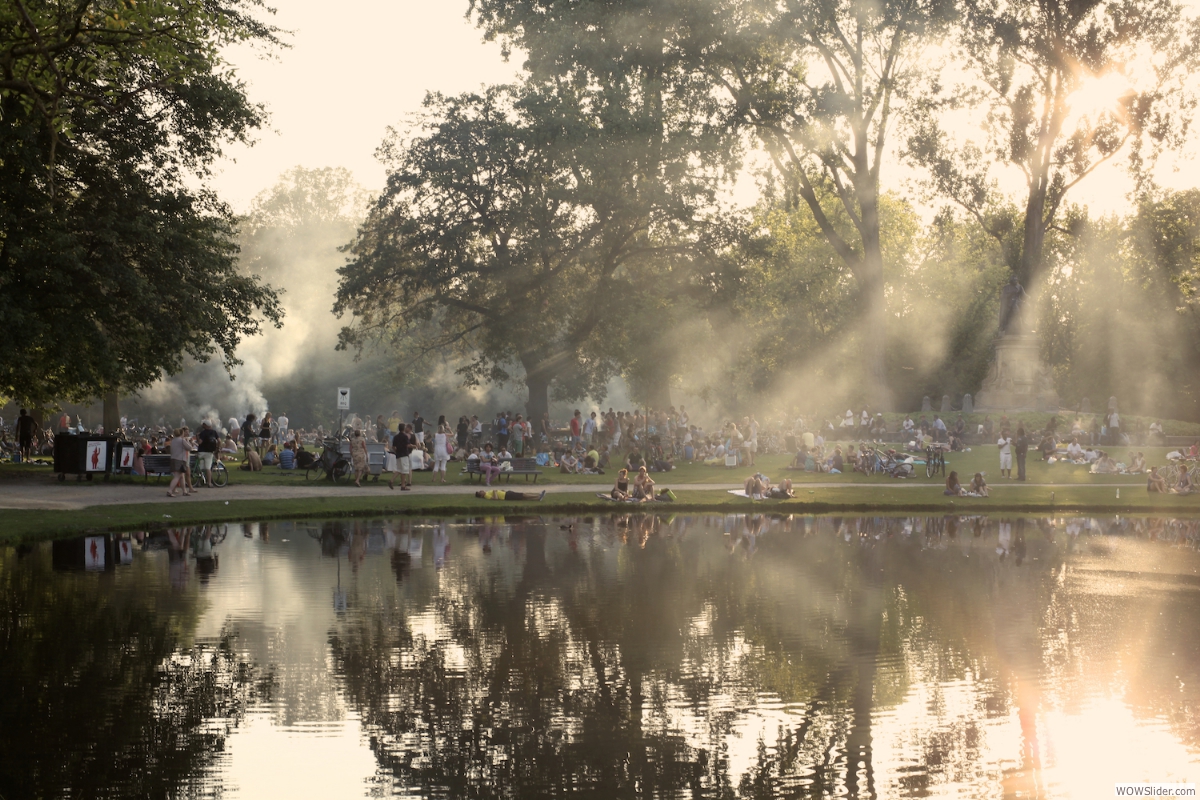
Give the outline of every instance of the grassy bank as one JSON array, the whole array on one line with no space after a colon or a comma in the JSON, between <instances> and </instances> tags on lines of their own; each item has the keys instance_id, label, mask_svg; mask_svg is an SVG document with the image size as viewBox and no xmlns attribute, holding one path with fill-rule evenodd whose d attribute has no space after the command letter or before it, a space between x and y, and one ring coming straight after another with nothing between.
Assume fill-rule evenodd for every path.
<instances>
[{"instance_id":1,"label":"grassy bank","mask_svg":"<svg viewBox=\"0 0 1200 800\"><path fill-rule=\"evenodd\" d=\"M504 514L555 514L652 512L659 513L700 512L730 513L751 511L765 513L891 513L970 514L988 512L1051 514L1123 514L1154 513L1185 515L1200 514L1200 497L1154 496L1126 487L1118 498L1113 487L1097 486L1038 487L1007 484L996 487L990 499L946 498L936 486L906 488L895 483L879 483L867 486L831 487L807 486L799 488L793 501L754 502L717 490L679 490L677 503L636 505L609 503L588 493L560 492L548 495L544 502L503 502L479 500L470 495L399 495L361 496L225 501L200 501L171 504L158 503L94 506L78 511L6 510L0 529L0 541L39 539L105 530L130 530L221 522L347 516L414 515L441 516L474 516Z\"/></svg>"}]
</instances>

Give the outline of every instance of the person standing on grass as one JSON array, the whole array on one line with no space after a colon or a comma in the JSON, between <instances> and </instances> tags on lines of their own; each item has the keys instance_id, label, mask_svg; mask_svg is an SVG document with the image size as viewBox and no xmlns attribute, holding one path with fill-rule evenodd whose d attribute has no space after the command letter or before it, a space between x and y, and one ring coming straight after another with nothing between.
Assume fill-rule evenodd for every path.
<instances>
[{"instance_id":1,"label":"person standing on grass","mask_svg":"<svg viewBox=\"0 0 1200 800\"><path fill-rule=\"evenodd\" d=\"M424 444L424 433L425 421L418 411L414 411L413 418L410 429L408 431L413 438L413 444Z\"/></svg>"},{"instance_id":2,"label":"person standing on grass","mask_svg":"<svg viewBox=\"0 0 1200 800\"><path fill-rule=\"evenodd\" d=\"M409 426L402 426L393 439L393 449L397 459L397 467L400 477L401 491L409 491L412 473L411 460L411 454L414 441L409 432ZM395 473L389 481L389 489L394 489Z\"/></svg>"},{"instance_id":3,"label":"person standing on grass","mask_svg":"<svg viewBox=\"0 0 1200 800\"><path fill-rule=\"evenodd\" d=\"M190 495L187 483L191 446L186 437L188 432L186 428L174 430L170 445L170 469L172 477L167 493L167 497L176 497L176 487L182 488L184 497Z\"/></svg>"},{"instance_id":4,"label":"person standing on grass","mask_svg":"<svg viewBox=\"0 0 1200 800\"><path fill-rule=\"evenodd\" d=\"M1014 441L1014 447L1017 464L1017 469L1018 473L1017 480L1022 481L1026 481L1026 459L1030 443L1030 440L1025 430L1023 423L1018 424L1016 439Z\"/></svg>"},{"instance_id":5,"label":"person standing on grass","mask_svg":"<svg viewBox=\"0 0 1200 800\"><path fill-rule=\"evenodd\" d=\"M245 457L248 461L250 451L254 449L256 433L257 433L255 424L256 418L255 414L251 413L246 415L245 421L241 426L241 434Z\"/></svg>"},{"instance_id":6,"label":"person standing on grass","mask_svg":"<svg viewBox=\"0 0 1200 800\"><path fill-rule=\"evenodd\" d=\"M15 431L22 461L28 461L31 456L33 445L34 433L37 427L35 421L25 408L21 408L15 426Z\"/></svg>"},{"instance_id":7,"label":"person standing on grass","mask_svg":"<svg viewBox=\"0 0 1200 800\"><path fill-rule=\"evenodd\" d=\"M438 473L441 472L441 483L446 484L446 475L449 456L449 426L443 422L438 428L433 441L433 474L431 482L436 482Z\"/></svg>"},{"instance_id":8,"label":"person standing on grass","mask_svg":"<svg viewBox=\"0 0 1200 800\"><path fill-rule=\"evenodd\" d=\"M1007 428L1001 430L997 444L999 449L1000 467L1001 477L1012 478L1012 439Z\"/></svg>"}]
</instances>

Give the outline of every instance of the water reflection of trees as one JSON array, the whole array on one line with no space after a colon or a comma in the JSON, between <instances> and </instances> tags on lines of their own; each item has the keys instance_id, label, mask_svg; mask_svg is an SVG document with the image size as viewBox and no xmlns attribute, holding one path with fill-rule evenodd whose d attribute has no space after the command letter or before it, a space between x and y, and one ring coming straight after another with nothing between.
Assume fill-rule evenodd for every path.
<instances>
[{"instance_id":1,"label":"water reflection of trees","mask_svg":"<svg viewBox=\"0 0 1200 800\"><path fill-rule=\"evenodd\" d=\"M1095 689L1086 680L1116 680L1084 664L1138 624L1167 629L1194 662L1196 635L1182 630L1193 608L1176 602L1159 621L1160 603L1121 602L1119 631L1081 630L1081 619L1097 619L1096 597L1069 588L1106 564L1107 544L1091 554L1058 524L1031 520L855 518L795 519L764 526L751 519L724 520L729 537L635 516L615 527L582 525L568 532L534 523L512 526L512 547L524 560L511 580L486 559L460 562L427 591L398 596L375 612L350 619L330 634L335 663L363 717L385 781L431 796L555 796L577 791L617 797L686 792L713 796L782 797L837 791L859 796L927 792L941 782L983 785L1010 793L1038 792L1044 743L1039 741L1039 714ZM887 787L876 786L877 715L902 704L918 684L927 698L929 722L913 725L904 754L912 766L892 771ZM1197 671L1180 660L1150 658L1141 646L1124 654L1148 673L1129 701L1175 714L1184 727L1193 725L1196 691L1179 692L1164 674ZM986 740L985 725L1012 714L1021 726L1022 748L999 773ZM758 715L766 721L760 738L745 722ZM966 707L953 693L968 686ZM431 636L427 616L437 620L439 634ZM1200 741L1192 728L1183 740Z\"/></svg>"},{"instance_id":2,"label":"water reflection of trees","mask_svg":"<svg viewBox=\"0 0 1200 800\"><path fill-rule=\"evenodd\" d=\"M20 552L0 549L0 713L0 795L9 798L66 797L166 797L214 790L214 780L205 771L223 753L226 736L266 684L234 651L232 634L226 631L216 642L189 642L200 611L196 593L172 591L165 558L139 558L115 574L53 573L49 545Z\"/></svg>"}]
</instances>

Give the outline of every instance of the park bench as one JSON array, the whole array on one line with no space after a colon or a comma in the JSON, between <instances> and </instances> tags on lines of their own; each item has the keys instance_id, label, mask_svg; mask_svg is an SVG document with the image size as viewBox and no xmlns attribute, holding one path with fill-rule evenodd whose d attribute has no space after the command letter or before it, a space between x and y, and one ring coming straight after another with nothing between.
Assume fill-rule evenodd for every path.
<instances>
[{"instance_id":1,"label":"park bench","mask_svg":"<svg viewBox=\"0 0 1200 800\"><path fill-rule=\"evenodd\" d=\"M152 476L170 476L171 458L169 454L149 454L142 457L146 481Z\"/></svg>"},{"instance_id":2,"label":"park bench","mask_svg":"<svg viewBox=\"0 0 1200 800\"><path fill-rule=\"evenodd\" d=\"M542 473L539 469L535 458L515 458L501 462L502 470L497 477L503 477L510 481L512 475L525 475L528 483L529 476L533 476L535 482ZM473 460L468 462L463 472L469 476L475 475L482 476L484 472L480 469L478 461ZM504 470L502 465L507 462L512 465L512 470Z\"/></svg>"}]
</instances>

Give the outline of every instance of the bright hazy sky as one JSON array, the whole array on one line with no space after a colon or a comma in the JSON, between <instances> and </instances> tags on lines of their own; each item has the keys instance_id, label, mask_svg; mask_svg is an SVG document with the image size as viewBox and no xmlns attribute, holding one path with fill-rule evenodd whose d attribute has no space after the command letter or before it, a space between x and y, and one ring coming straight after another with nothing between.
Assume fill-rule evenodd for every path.
<instances>
[{"instance_id":1,"label":"bright hazy sky","mask_svg":"<svg viewBox=\"0 0 1200 800\"><path fill-rule=\"evenodd\" d=\"M385 171L373 156L389 125L402 126L407 115L417 110L427 90L456 93L514 79L519 72L521 57L505 63L496 44L483 42L481 31L465 18L468 0L344 0L334 5L314 0L273 0L278 8L275 24L291 32L291 47L268 61L242 50L230 54L242 77L249 83L252 100L267 104L272 119L253 147L230 148L213 184L237 212L245 211L255 195L274 184L280 174L291 167L347 167L369 191L381 188ZM1125 211L1130 183L1119 167L1104 167L1079 186L1068 199L1089 206L1094 214ZM1157 174L1161 184L1178 189L1197 185L1194 173L1200 137L1195 134L1186 152ZM914 173L895 164L890 176L884 175L885 186L896 188ZM753 181L742 180L734 196L740 203L753 201ZM1021 180L1014 174L1004 188L1020 189ZM1186 0L1186 4L1200 11L1200 0Z\"/></svg>"},{"instance_id":2,"label":"bright hazy sky","mask_svg":"<svg viewBox=\"0 0 1200 800\"><path fill-rule=\"evenodd\" d=\"M373 156L389 125L401 125L406 115L417 110L427 90L457 93L512 80L519 71L520 59L505 63L496 44L484 44L481 31L465 18L466 0L343 0L335 4L313 0L267 0L278 9L274 24L290 32L291 49L279 51L273 60L263 60L247 51L230 54L241 77L249 83L251 99L266 104L272 118L252 148L232 147L213 184L236 211L245 211L254 195L274 184L280 174L291 167L347 167L369 191L381 188L385 171Z\"/></svg>"}]
</instances>

